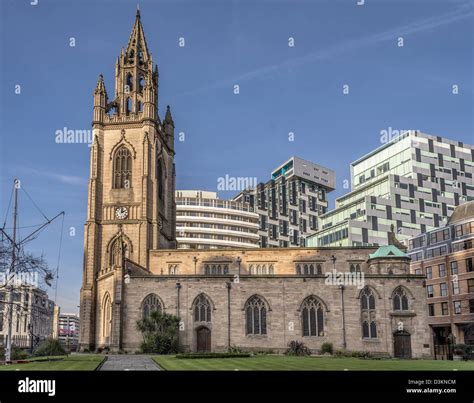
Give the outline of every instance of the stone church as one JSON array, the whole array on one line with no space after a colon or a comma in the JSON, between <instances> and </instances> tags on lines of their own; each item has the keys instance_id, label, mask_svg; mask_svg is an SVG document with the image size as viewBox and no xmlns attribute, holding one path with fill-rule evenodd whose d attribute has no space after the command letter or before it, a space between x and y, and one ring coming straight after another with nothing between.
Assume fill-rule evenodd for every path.
<instances>
[{"instance_id":1,"label":"stone church","mask_svg":"<svg viewBox=\"0 0 474 403\"><path fill-rule=\"evenodd\" d=\"M198 250L177 250L175 236L175 205L174 124L170 108L166 108L163 120L158 113L158 69L147 46L139 10L127 45L115 62L115 95L110 100L101 74L94 92L93 124L94 140L90 150L91 157L87 217L85 228L83 283L81 290L81 350L109 347L111 351L138 351L142 338L135 326L136 321L153 310L161 310L180 317L179 342L183 351L225 351L234 345L245 350L283 352L291 340L301 340L316 353L326 341L332 343L335 349L370 352L388 356L421 358L430 355L430 338L427 323L426 293L423 276L410 274L408 256L393 243L379 248L369 247Z\"/></svg>"}]
</instances>

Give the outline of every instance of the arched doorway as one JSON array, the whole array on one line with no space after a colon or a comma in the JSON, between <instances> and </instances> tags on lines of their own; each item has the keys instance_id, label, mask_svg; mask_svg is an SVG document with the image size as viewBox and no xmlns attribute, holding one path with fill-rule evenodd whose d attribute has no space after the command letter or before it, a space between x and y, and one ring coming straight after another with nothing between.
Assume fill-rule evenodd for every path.
<instances>
[{"instance_id":1,"label":"arched doorway","mask_svg":"<svg viewBox=\"0 0 474 403\"><path fill-rule=\"evenodd\" d=\"M196 348L197 352L210 352L211 350L211 333L210 329L204 326L200 327L196 330L196 343Z\"/></svg>"},{"instance_id":2,"label":"arched doorway","mask_svg":"<svg viewBox=\"0 0 474 403\"><path fill-rule=\"evenodd\" d=\"M411 358L412 354L411 347L411 334L406 331L398 331L393 334L394 340L394 358Z\"/></svg>"}]
</instances>

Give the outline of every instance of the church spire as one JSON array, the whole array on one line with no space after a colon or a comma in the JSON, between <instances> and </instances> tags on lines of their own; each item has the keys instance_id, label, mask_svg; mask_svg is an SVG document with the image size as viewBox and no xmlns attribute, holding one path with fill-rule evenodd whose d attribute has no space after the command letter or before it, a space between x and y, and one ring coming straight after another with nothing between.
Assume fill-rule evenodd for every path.
<instances>
[{"instance_id":1,"label":"church spire","mask_svg":"<svg viewBox=\"0 0 474 403\"><path fill-rule=\"evenodd\" d=\"M95 94L105 94L107 97L107 93L105 87L104 79L102 74L100 74L98 80L95 90Z\"/></svg>"},{"instance_id":2,"label":"church spire","mask_svg":"<svg viewBox=\"0 0 474 403\"><path fill-rule=\"evenodd\" d=\"M128 42L125 54L127 59L127 64L135 64L140 66L144 66L150 59L150 54L149 54L141 20L140 11L137 5L136 19Z\"/></svg>"},{"instance_id":3,"label":"church spire","mask_svg":"<svg viewBox=\"0 0 474 403\"><path fill-rule=\"evenodd\" d=\"M108 99L104 81L102 73L100 74L98 80L94 93L94 107L93 120L93 124L103 124L105 115L106 112Z\"/></svg>"}]
</instances>

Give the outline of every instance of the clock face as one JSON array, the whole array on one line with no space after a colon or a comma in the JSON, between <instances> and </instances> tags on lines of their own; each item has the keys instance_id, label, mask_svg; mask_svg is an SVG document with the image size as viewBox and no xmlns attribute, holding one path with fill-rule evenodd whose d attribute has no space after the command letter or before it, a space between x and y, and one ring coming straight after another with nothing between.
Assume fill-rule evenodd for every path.
<instances>
[{"instance_id":1,"label":"clock face","mask_svg":"<svg viewBox=\"0 0 474 403\"><path fill-rule=\"evenodd\" d=\"M125 207L118 207L115 212L117 218L119 219L123 219L127 218L128 214L128 209Z\"/></svg>"}]
</instances>

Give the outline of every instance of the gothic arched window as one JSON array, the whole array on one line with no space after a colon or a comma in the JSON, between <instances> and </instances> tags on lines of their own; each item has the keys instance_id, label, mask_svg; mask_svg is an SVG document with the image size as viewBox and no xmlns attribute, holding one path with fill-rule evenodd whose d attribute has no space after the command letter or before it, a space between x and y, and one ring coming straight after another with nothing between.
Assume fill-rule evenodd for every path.
<instances>
[{"instance_id":1,"label":"gothic arched window","mask_svg":"<svg viewBox=\"0 0 474 403\"><path fill-rule=\"evenodd\" d=\"M403 287L397 287L393 295L393 310L398 311L404 311L409 310L407 293Z\"/></svg>"},{"instance_id":2,"label":"gothic arched window","mask_svg":"<svg viewBox=\"0 0 474 403\"><path fill-rule=\"evenodd\" d=\"M302 323L302 332L303 336L324 336L324 316L323 305L320 300L313 296L311 296L306 298L303 302L301 307Z\"/></svg>"},{"instance_id":3,"label":"gothic arched window","mask_svg":"<svg viewBox=\"0 0 474 403\"><path fill-rule=\"evenodd\" d=\"M128 73L126 79L126 84L125 93L129 93L129 92L133 91L133 77L131 73Z\"/></svg>"},{"instance_id":4,"label":"gothic arched window","mask_svg":"<svg viewBox=\"0 0 474 403\"><path fill-rule=\"evenodd\" d=\"M117 266L121 266L122 264L122 257L121 252L120 238L116 238L112 243L109 250L109 262L111 267ZM123 250L124 256L125 258L129 258L129 248L127 244L128 243L123 242Z\"/></svg>"},{"instance_id":5,"label":"gothic arched window","mask_svg":"<svg viewBox=\"0 0 474 403\"><path fill-rule=\"evenodd\" d=\"M245 306L246 322L246 335L267 335L267 325L266 321L267 313L267 308L264 302L260 297L256 296L252 296L247 302Z\"/></svg>"},{"instance_id":6,"label":"gothic arched window","mask_svg":"<svg viewBox=\"0 0 474 403\"><path fill-rule=\"evenodd\" d=\"M361 303L362 338L377 338L376 310L375 297L374 293L369 287L365 287L362 291L360 297Z\"/></svg>"},{"instance_id":7,"label":"gothic arched window","mask_svg":"<svg viewBox=\"0 0 474 403\"><path fill-rule=\"evenodd\" d=\"M205 275L210 275L211 273L210 266L206 264L205 267Z\"/></svg>"},{"instance_id":8,"label":"gothic arched window","mask_svg":"<svg viewBox=\"0 0 474 403\"><path fill-rule=\"evenodd\" d=\"M104 298L103 300L102 309L102 329L103 337L107 339L110 335L110 331L112 316L112 305L110 297L111 296L107 293Z\"/></svg>"},{"instance_id":9,"label":"gothic arched window","mask_svg":"<svg viewBox=\"0 0 474 403\"><path fill-rule=\"evenodd\" d=\"M131 98L127 98L126 103L126 115L128 115L131 111L132 113L132 102Z\"/></svg>"},{"instance_id":10,"label":"gothic arched window","mask_svg":"<svg viewBox=\"0 0 474 403\"><path fill-rule=\"evenodd\" d=\"M298 264L296 266L296 273L297 275L301 275L302 274L301 270L301 266L302 265Z\"/></svg>"},{"instance_id":11,"label":"gothic arched window","mask_svg":"<svg viewBox=\"0 0 474 403\"><path fill-rule=\"evenodd\" d=\"M163 307L161 302L159 298L156 294L148 294L150 295L146 296L142 303L142 316L145 318L149 317L149 316L153 311L157 311L161 313L163 311Z\"/></svg>"},{"instance_id":12,"label":"gothic arched window","mask_svg":"<svg viewBox=\"0 0 474 403\"><path fill-rule=\"evenodd\" d=\"M132 168L132 156L129 150L125 146L121 146L115 153L114 158L114 164L113 168L114 172L114 179L113 188L131 188Z\"/></svg>"},{"instance_id":13,"label":"gothic arched window","mask_svg":"<svg viewBox=\"0 0 474 403\"><path fill-rule=\"evenodd\" d=\"M211 305L209 300L204 294L200 294L195 300L194 305L194 322L211 322Z\"/></svg>"},{"instance_id":14,"label":"gothic arched window","mask_svg":"<svg viewBox=\"0 0 474 403\"><path fill-rule=\"evenodd\" d=\"M322 268L321 264L317 264L316 267L316 268L317 273L315 274L321 275L322 273Z\"/></svg>"},{"instance_id":15,"label":"gothic arched window","mask_svg":"<svg viewBox=\"0 0 474 403\"><path fill-rule=\"evenodd\" d=\"M162 161L163 160L159 159L157 165L157 171L158 191L158 196L160 200L164 200L164 175L163 170Z\"/></svg>"}]
</instances>

